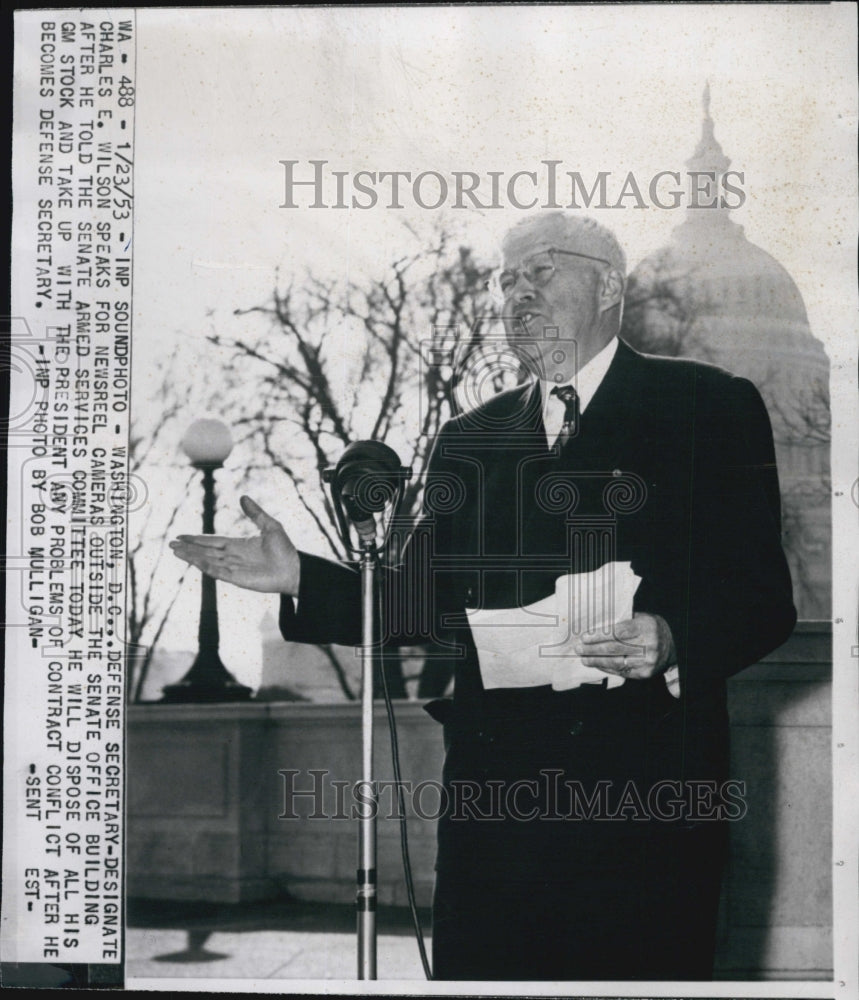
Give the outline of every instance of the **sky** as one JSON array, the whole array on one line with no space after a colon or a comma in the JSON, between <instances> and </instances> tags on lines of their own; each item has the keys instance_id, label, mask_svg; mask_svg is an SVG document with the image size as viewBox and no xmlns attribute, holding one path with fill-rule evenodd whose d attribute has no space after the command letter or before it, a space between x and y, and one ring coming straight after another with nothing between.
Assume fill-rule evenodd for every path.
<instances>
[{"instance_id":1,"label":"sky","mask_svg":"<svg viewBox=\"0 0 859 1000\"><path fill-rule=\"evenodd\" d=\"M228 310L270 286L272 270L311 266L340 273L369 266L402 238L403 211L283 210L283 160L326 159L331 170L529 171L551 157L589 178L602 170L648 178L660 170L682 169L700 134L702 90L709 79L717 139L746 178L747 202L735 215L750 237L784 264L800 285L819 338L832 340L815 271L837 261L837 240L851 234L852 215L831 210L849 191L856 108L855 57L843 35L855 17L849 4L828 6L691 6L204 10L142 10L138 12L137 199L138 330L143 337L193 335L207 310ZM634 262L665 241L683 213L627 207L609 218ZM475 242L492 240L516 209L469 214Z\"/></svg>"},{"instance_id":2,"label":"sky","mask_svg":"<svg viewBox=\"0 0 859 1000\"><path fill-rule=\"evenodd\" d=\"M732 214L750 239L783 263L801 289L814 335L825 344L836 378L855 372L856 123L856 12L851 4L795 5L464 7L294 9L144 9L138 11L135 195L134 400L142 407L154 384L154 361L179 340L206 357L205 334L241 335L243 322L232 311L262 302L272 291L276 275L313 271L343 277L373 273L418 242L403 226L428 227L435 212L421 208L353 210L284 208L284 160L295 160L306 176L310 159L326 160L328 170L504 172L539 170L542 160L552 159L590 179L600 171L647 180L661 170L683 170L701 134L703 86L709 81L716 137L745 179L746 203ZM595 214L615 230L632 265L668 241L684 210L635 209L628 206ZM479 252L490 254L501 232L523 214L511 207L450 213ZM191 595L165 638L167 646L192 648L197 599ZM260 669L240 638L226 636L224 660L251 684ZM266 601L235 593L222 595L222 618L252 620Z\"/></svg>"}]
</instances>

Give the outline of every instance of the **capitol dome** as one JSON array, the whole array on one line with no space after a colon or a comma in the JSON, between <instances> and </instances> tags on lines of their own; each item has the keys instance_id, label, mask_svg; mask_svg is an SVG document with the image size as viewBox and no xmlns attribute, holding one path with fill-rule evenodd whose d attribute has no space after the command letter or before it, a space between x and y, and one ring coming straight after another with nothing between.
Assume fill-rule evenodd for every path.
<instances>
[{"instance_id":1,"label":"capitol dome","mask_svg":"<svg viewBox=\"0 0 859 1000\"><path fill-rule=\"evenodd\" d=\"M794 580L795 598L801 619L817 619L830 617L831 550L829 446L829 362L822 345L812 334L802 297L792 277L776 259L747 239L742 226L730 219L730 209L717 205L711 208L688 208L686 220L674 230L669 245L644 259L629 277L622 335L632 346L647 353L693 358L713 363L755 382L767 405L773 427L782 493L783 537ZM687 165L690 171L712 176L715 193L730 162L715 137L707 87L704 93L704 117L701 140ZM715 196L702 203L719 202Z\"/></svg>"}]
</instances>

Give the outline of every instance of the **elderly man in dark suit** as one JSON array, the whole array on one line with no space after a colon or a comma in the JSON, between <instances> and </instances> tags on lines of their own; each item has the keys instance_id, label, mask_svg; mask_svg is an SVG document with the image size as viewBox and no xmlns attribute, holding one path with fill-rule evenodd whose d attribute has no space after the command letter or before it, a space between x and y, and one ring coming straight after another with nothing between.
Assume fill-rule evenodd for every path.
<instances>
[{"instance_id":1,"label":"elderly man in dark suit","mask_svg":"<svg viewBox=\"0 0 859 1000\"><path fill-rule=\"evenodd\" d=\"M726 822L743 816L742 785L729 783L725 679L783 643L795 624L790 577L780 544L779 493L771 431L764 405L752 384L709 365L642 356L618 339L625 283L625 256L612 234L592 220L552 211L528 218L507 233L497 285L508 340L534 376L530 383L496 396L442 427L430 461L423 516L397 567L383 577L384 639L393 644L431 638L457 657L454 697L427 707L445 729L447 807L440 821L433 927L434 975L440 979L523 980L701 979L711 977ZM214 576L252 589L282 593L281 630L293 641L356 643L360 637L360 583L355 570L296 551L280 524L245 497L242 506L261 532L256 539L182 538L175 552ZM543 605L561 579L604 570L612 563L629 564L639 581L630 617L585 632L570 628L559 644L529 649L514 611ZM503 626L507 609L517 638L500 682L484 649L477 614L492 611ZM566 684L548 683L532 671L545 655L579 664Z\"/></svg>"}]
</instances>

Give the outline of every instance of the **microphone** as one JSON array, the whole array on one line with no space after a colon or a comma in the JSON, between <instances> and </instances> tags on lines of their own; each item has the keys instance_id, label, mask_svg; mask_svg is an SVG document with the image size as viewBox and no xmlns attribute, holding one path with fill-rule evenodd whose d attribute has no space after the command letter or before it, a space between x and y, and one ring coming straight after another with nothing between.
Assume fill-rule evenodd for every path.
<instances>
[{"instance_id":1,"label":"microphone","mask_svg":"<svg viewBox=\"0 0 859 1000\"><path fill-rule=\"evenodd\" d=\"M345 539L348 534L343 514L354 527L362 542L372 542L375 538L375 524L374 515L384 510L388 503L400 501L403 482L411 477L411 469L402 466L395 451L383 443L373 440L355 441L347 447L335 466L323 471L323 481L330 485L335 507Z\"/></svg>"}]
</instances>

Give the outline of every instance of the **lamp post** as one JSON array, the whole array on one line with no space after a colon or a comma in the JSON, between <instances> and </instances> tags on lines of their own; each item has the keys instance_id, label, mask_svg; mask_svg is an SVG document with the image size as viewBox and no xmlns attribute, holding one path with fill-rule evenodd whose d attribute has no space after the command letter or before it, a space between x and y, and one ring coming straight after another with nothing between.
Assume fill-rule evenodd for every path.
<instances>
[{"instance_id":1,"label":"lamp post","mask_svg":"<svg viewBox=\"0 0 859 1000\"><path fill-rule=\"evenodd\" d=\"M198 653L192 666L180 681L163 689L162 702L180 703L244 701L251 697L251 689L237 682L221 661L219 654L219 634L216 585L216 579L203 573L201 584L201 604L198 639ZM202 528L204 534L214 534L215 504L214 471L222 466L232 449L233 443L229 428L218 420L200 419L190 425L180 445L194 467L202 471L204 494Z\"/></svg>"}]
</instances>

